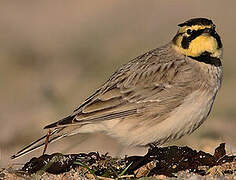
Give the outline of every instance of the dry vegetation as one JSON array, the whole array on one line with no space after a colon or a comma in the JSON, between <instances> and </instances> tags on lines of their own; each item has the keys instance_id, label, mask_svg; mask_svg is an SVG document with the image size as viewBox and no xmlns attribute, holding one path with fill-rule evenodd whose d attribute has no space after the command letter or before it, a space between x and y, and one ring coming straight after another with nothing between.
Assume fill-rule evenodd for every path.
<instances>
[{"instance_id":1,"label":"dry vegetation","mask_svg":"<svg viewBox=\"0 0 236 180\"><path fill-rule=\"evenodd\" d=\"M24 163L32 157L41 155L39 151L12 162L9 157L23 146L45 133L41 128L45 125L61 118L68 114L101 84L117 68L132 58L150 49L161 45L169 41L175 33L177 24L191 17L208 17L214 20L224 43L224 79L223 86L218 96L210 117L197 132L174 143L178 145L188 145L195 149L207 151L212 153L215 147L221 142L226 142L228 154L233 154L236 150L236 119L236 112L235 83L236 75L234 71L236 63L233 57L236 26L234 22L236 17L235 12L236 0L229 0L225 3L220 1L209 0L203 4L197 1L163 1L151 0L147 1L141 0L126 1L124 0L114 1L100 0L98 4L87 0L73 1L41 1L33 2L26 0L22 1L0 1L0 8L0 105L0 166L5 167L10 166L14 163ZM112 156L128 154L145 154L145 151L138 149L123 149L114 139L99 134L95 135L83 135L65 139L61 142L50 145L48 153L57 152L68 153L98 151L102 153L109 152Z\"/></svg>"}]
</instances>

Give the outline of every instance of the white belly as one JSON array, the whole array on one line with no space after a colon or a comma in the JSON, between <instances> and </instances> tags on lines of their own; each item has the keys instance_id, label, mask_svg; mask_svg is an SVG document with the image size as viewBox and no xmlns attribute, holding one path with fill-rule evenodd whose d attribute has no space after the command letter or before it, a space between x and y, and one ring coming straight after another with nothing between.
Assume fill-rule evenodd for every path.
<instances>
[{"instance_id":1,"label":"white belly","mask_svg":"<svg viewBox=\"0 0 236 180\"><path fill-rule=\"evenodd\" d=\"M111 126L113 126L112 131L108 133L117 138L122 142L127 145L139 145L143 146L151 143L162 144L171 140L178 139L183 136L191 133L200 126L207 117L208 116L214 101L216 93L211 95L205 91L203 92L199 91L194 92L185 99L184 103L173 111L167 119L159 123L154 126L149 127L145 126L132 130L128 131L129 125L122 124L123 127L118 127L120 126L118 122L119 120L111 122Z\"/></svg>"}]
</instances>

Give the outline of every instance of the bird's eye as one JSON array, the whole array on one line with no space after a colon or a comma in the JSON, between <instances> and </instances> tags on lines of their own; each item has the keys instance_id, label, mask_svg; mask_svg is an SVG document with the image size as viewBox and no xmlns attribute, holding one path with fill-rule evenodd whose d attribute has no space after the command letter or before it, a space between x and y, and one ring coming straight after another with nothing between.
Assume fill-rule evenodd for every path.
<instances>
[{"instance_id":1,"label":"bird's eye","mask_svg":"<svg viewBox=\"0 0 236 180\"><path fill-rule=\"evenodd\" d=\"M192 30L190 29L188 29L187 32L187 34L191 35L192 34Z\"/></svg>"}]
</instances>

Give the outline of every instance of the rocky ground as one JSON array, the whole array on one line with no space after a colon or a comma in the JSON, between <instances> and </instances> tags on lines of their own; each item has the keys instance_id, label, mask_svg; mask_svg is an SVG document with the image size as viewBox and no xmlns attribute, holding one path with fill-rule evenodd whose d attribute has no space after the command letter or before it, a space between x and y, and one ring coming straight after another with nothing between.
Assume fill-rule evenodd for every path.
<instances>
[{"instance_id":1,"label":"rocky ground","mask_svg":"<svg viewBox=\"0 0 236 180\"><path fill-rule=\"evenodd\" d=\"M215 153L212 155L206 152L194 150L188 147L171 146L159 148L158 147L150 148L147 154L143 156L128 156L122 159L120 158L114 158L106 154L100 154L96 152L62 155L64 154L56 153L49 155L45 154L37 158L36 157L32 158L29 162L25 163L23 167L19 169L14 169L14 167L6 168L0 170L0 178L7 179L66 179L123 179L171 179L175 178L182 179L202 179L203 177L207 179L215 179L219 178L234 179L236 178L236 155L226 155L225 144L221 143L215 150Z\"/></svg>"}]
</instances>

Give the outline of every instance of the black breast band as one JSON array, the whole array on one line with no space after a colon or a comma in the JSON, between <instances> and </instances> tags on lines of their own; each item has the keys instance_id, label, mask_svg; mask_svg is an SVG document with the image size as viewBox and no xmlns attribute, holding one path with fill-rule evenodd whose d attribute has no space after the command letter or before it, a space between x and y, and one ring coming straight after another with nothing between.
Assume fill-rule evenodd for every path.
<instances>
[{"instance_id":1,"label":"black breast band","mask_svg":"<svg viewBox=\"0 0 236 180\"><path fill-rule=\"evenodd\" d=\"M209 52L205 51L205 52L201 54L202 55L195 57L191 56L187 56L189 57L200 62L207 63L205 64L210 64L215 66L218 67L222 66L221 60L219 58L210 56L211 54Z\"/></svg>"}]
</instances>

